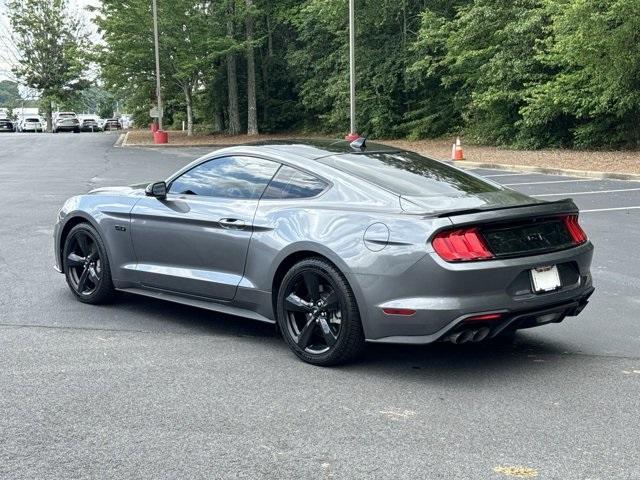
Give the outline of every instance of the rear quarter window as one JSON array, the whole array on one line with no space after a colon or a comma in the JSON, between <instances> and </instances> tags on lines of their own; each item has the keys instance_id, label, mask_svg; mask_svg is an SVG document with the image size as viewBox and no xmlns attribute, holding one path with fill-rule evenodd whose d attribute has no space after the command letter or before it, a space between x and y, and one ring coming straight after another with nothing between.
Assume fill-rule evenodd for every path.
<instances>
[{"instance_id":1,"label":"rear quarter window","mask_svg":"<svg viewBox=\"0 0 640 480\"><path fill-rule=\"evenodd\" d=\"M321 162L378 185L399 195L406 196L455 196L502 191L503 187L451 167L441 162L430 159L411 152L400 152L390 153L381 153L349 154L322 158Z\"/></svg>"},{"instance_id":2,"label":"rear quarter window","mask_svg":"<svg viewBox=\"0 0 640 480\"><path fill-rule=\"evenodd\" d=\"M324 181L314 176L301 171L294 168L283 165L271 181L268 186L263 196L264 199L283 199L310 198L318 195L327 188L328 184Z\"/></svg>"}]
</instances>

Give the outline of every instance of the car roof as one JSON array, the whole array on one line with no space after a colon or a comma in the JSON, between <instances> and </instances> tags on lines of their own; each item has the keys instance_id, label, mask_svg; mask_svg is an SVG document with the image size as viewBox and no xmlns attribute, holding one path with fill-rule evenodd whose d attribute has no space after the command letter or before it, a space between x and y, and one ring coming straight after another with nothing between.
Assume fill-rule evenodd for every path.
<instances>
[{"instance_id":1,"label":"car roof","mask_svg":"<svg viewBox=\"0 0 640 480\"><path fill-rule=\"evenodd\" d=\"M287 139L249 142L242 144L219 149L204 155L177 171L167 179L168 183L187 171L202 163L212 159L232 155L250 155L261 156L286 163L299 168L320 174L338 170L335 166L327 165L318 160L328 157L339 157L347 154L396 153L404 150L381 144L367 142L365 149L352 148L350 142L343 140L319 139ZM317 161L316 166L310 170L310 161Z\"/></svg>"},{"instance_id":2,"label":"car roof","mask_svg":"<svg viewBox=\"0 0 640 480\"><path fill-rule=\"evenodd\" d=\"M400 149L381 144L366 142L366 148L362 150L352 147L350 142L343 140L319 139L285 139L281 140L273 140L250 143L243 146L275 154L278 154L286 157L292 155L314 160L329 156L352 153L388 153L402 151Z\"/></svg>"}]
</instances>

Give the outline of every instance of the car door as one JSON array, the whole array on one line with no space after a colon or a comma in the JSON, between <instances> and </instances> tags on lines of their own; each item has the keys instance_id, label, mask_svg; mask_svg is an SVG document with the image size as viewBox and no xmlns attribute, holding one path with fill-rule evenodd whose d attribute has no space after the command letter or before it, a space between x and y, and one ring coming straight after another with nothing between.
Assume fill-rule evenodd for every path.
<instances>
[{"instance_id":1,"label":"car door","mask_svg":"<svg viewBox=\"0 0 640 480\"><path fill-rule=\"evenodd\" d=\"M208 160L183 173L169 184L167 198L162 200L154 197L145 197L137 203L131 213L131 233L137 260L136 268L139 281L143 286L226 301L233 299L238 285L243 276L248 247L253 229L253 221L258 202L267 185L280 166L278 163L258 158L231 156Z\"/></svg>"}]
</instances>

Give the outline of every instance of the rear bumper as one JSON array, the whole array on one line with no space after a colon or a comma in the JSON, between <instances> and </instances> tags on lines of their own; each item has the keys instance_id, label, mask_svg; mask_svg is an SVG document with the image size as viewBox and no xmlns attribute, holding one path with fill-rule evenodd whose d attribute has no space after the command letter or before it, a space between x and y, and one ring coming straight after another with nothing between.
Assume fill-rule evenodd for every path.
<instances>
[{"instance_id":1,"label":"rear bumper","mask_svg":"<svg viewBox=\"0 0 640 480\"><path fill-rule=\"evenodd\" d=\"M525 311L505 312L500 320L480 322L476 321L468 321L469 314L456 319L436 333L422 336L392 336L368 341L378 343L418 344L427 344L435 342L448 340L455 337L457 333L470 330L476 332L484 328L488 329L488 334L483 339L490 339L509 331L536 327L553 323L561 323L566 317L577 316L586 307L595 289L591 287L584 293L573 300L556 305Z\"/></svg>"},{"instance_id":2,"label":"rear bumper","mask_svg":"<svg viewBox=\"0 0 640 480\"><path fill-rule=\"evenodd\" d=\"M56 124L54 128L58 131L76 131L81 129L80 124Z\"/></svg>"},{"instance_id":3,"label":"rear bumper","mask_svg":"<svg viewBox=\"0 0 640 480\"><path fill-rule=\"evenodd\" d=\"M594 247L589 243L582 246L563 251L530 257L454 264L442 261L436 254L428 254L408 270L397 276L347 275L354 286L362 315L366 338L371 341L420 344L434 342L445 337L470 316L492 313L503 314L499 322L509 322L511 327L522 328L533 326L512 319L527 314L561 306L569 313L572 308L590 296L593 290L590 268ZM539 294L532 291L530 276L530 269L548 265L558 265L561 271L562 287L554 292ZM411 309L416 313L409 316L384 314L382 308Z\"/></svg>"}]
</instances>

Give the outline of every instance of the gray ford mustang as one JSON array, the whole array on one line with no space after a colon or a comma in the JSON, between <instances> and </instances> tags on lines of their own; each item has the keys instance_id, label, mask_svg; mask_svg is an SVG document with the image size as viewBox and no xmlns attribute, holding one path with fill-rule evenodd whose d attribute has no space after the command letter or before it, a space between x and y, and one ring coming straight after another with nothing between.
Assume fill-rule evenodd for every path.
<instances>
[{"instance_id":1,"label":"gray ford mustang","mask_svg":"<svg viewBox=\"0 0 640 480\"><path fill-rule=\"evenodd\" d=\"M351 144L343 141L304 141L276 142L223 149L200 158L163 181L138 186L103 188L69 199L59 212L54 232L56 269L65 274L69 286L79 301L95 304L108 301L120 290L276 324L294 353L303 360L317 365L333 365L353 359L363 349L365 341L422 344L440 341L463 343L510 337L515 330L557 322L581 312L593 290L590 269L593 247L578 223L578 209L571 200L548 202L537 200L446 164L405 151L359 140Z\"/></svg>"}]
</instances>

